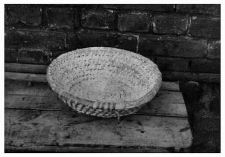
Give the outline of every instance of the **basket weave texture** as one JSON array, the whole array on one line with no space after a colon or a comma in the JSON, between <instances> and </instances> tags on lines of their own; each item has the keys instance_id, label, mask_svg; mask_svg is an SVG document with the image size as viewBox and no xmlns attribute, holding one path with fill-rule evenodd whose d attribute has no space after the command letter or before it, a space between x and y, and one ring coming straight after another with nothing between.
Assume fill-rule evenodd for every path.
<instances>
[{"instance_id":1,"label":"basket weave texture","mask_svg":"<svg viewBox=\"0 0 225 157\"><path fill-rule=\"evenodd\" d=\"M123 116L135 113L155 96L160 87L162 80L161 74L156 64L155 64L150 60L138 54L128 51L114 48L104 47L92 47L90 48L79 49L63 54L51 62L47 70L47 80L51 87L58 95L61 100L69 105L73 109L80 113L84 113L89 115L108 118L113 117Z\"/></svg>"}]
</instances>

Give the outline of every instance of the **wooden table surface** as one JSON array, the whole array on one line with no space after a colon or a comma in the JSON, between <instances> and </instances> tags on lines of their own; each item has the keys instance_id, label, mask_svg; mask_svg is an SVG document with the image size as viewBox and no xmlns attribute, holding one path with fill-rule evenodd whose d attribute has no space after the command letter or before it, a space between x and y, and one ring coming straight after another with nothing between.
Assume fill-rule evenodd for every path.
<instances>
[{"instance_id":1,"label":"wooden table surface","mask_svg":"<svg viewBox=\"0 0 225 157\"><path fill-rule=\"evenodd\" d=\"M8 152L172 152L175 150L185 149L191 146L192 142L192 136L187 117L187 112L181 92L180 93L178 83L172 82L163 82L160 90L154 99L139 111L137 114L124 117L118 122L116 118L105 119L101 118L84 115L71 110L66 104L63 104L51 90L47 83L43 82L36 82L30 87L26 81L7 80L5 82L5 151Z\"/></svg>"}]
</instances>

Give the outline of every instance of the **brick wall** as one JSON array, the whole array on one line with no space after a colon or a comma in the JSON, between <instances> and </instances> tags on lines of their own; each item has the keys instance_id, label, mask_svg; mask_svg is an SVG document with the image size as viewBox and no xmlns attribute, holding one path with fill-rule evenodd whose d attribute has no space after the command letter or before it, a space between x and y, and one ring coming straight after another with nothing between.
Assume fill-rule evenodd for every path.
<instances>
[{"instance_id":1,"label":"brick wall","mask_svg":"<svg viewBox=\"0 0 225 157\"><path fill-rule=\"evenodd\" d=\"M192 80L214 82L219 82L220 76L220 5L174 5L170 4L166 5L107 5L102 5L5 5L5 63L12 63L37 64L44 64L48 65L52 60L61 54L75 49L96 46L102 46L119 48L129 50L143 55L154 61L159 67L163 74L163 79L174 80Z\"/></svg>"},{"instance_id":2,"label":"brick wall","mask_svg":"<svg viewBox=\"0 0 225 157\"><path fill-rule=\"evenodd\" d=\"M103 5L5 5L5 63L12 63L42 65L32 73L45 73L44 65L48 65L55 58L61 54L78 48L82 48L94 46L103 46L119 48L129 50L143 55L154 61L159 67L162 72L164 80L180 80L180 87L183 94L188 113L194 139L193 148L192 152L220 152L220 52L220 5L174 5L170 4L166 5L110 5ZM26 69L21 71L26 72Z\"/></svg>"}]
</instances>

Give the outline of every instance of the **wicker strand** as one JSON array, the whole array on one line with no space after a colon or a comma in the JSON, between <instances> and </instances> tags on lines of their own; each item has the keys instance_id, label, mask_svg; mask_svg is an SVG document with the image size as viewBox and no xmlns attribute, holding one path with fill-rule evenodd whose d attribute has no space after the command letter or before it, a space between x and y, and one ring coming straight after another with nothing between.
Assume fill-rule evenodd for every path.
<instances>
[{"instance_id":1,"label":"wicker strand","mask_svg":"<svg viewBox=\"0 0 225 157\"><path fill-rule=\"evenodd\" d=\"M117 120L119 124L120 121L120 116L119 112L115 110L115 112L117 115Z\"/></svg>"},{"instance_id":2,"label":"wicker strand","mask_svg":"<svg viewBox=\"0 0 225 157\"><path fill-rule=\"evenodd\" d=\"M58 93L59 97L63 102L68 104L70 107L79 112L102 117L117 117L119 120L119 117L124 115L133 114L136 109L139 109L141 105L151 100L156 94L160 87L162 79L162 76L157 66L150 60L138 54L128 51L114 48L98 47L94 47L90 48L87 48L75 50L62 55L52 61L47 70L47 80L54 92Z\"/></svg>"}]
</instances>

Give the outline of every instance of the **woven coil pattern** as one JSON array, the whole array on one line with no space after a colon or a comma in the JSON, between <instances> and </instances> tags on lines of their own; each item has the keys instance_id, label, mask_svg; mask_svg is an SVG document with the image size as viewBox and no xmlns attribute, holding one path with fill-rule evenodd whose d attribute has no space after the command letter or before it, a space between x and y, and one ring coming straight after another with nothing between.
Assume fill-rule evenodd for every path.
<instances>
[{"instance_id":1,"label":"woven coil pattern","mask_svg":"<svg viewBox=\"0 0 225 157\"><path fill-rule=\"evenodd\" d=\"M156 64L155 64L150 60L138 54L128 51L114 48L104 47L93 47L89 48L80 49L63 54L51 62L47 70L47 80L53 91L55 91L63 102L67 104L73 109L80 113L84 113L89 115L108 118L113 117L123 116L135 113L155 96L160 87L162 80L161 74Z\"/></svg>"}]
</instances>

